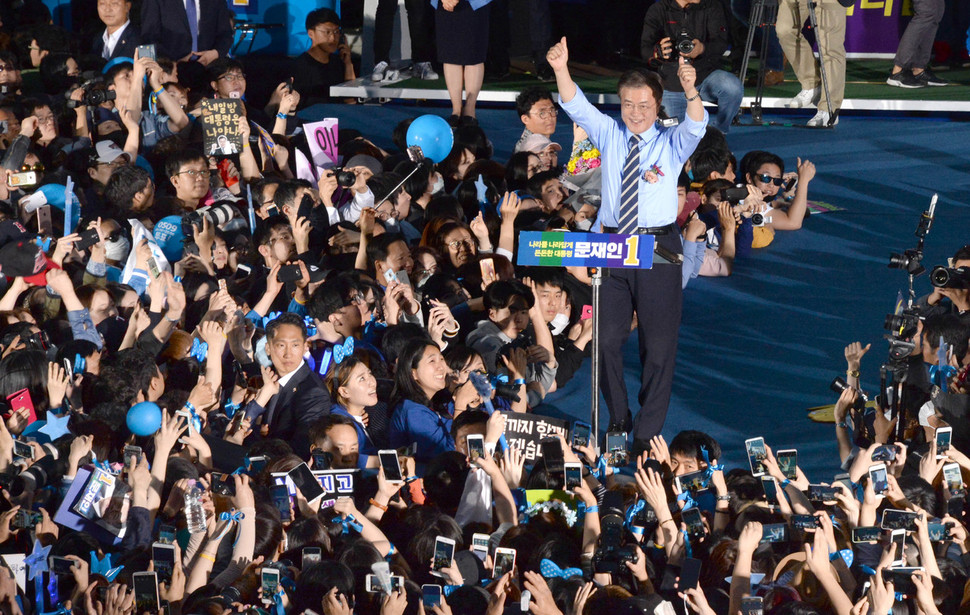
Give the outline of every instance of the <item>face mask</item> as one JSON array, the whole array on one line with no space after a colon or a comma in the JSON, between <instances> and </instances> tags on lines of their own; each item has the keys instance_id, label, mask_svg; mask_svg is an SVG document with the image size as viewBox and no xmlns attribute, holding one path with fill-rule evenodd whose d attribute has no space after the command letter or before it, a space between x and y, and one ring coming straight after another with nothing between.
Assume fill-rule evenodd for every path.
<instances>
[{"instance_id":1,"label":"face mask","mask_svg":"<svg viewBox=\"0 0 970 615\"><path fill-rule=\"evenodd\" d=\"M123 236L119 236L117 240L113 241L109 241L105 243L106 251L106 258L119 262L125 260L129 254L130 246L129 240Z\"/></svg>"},{"instance_id":2,"label":"face mask","mask_svg":"<svg viewBox=\"0 0 970 615\"><path fill-rule=\"evenodd\" d=\"M112 142L118 146L118 147L123 149L125 142L127 138L126 132L122 130L116 130L103 135L102 134L100 138L104 140L108 140Z\"/></svg>"},{"instance_id":3,"label":"face mask","mask_svg":"<svg viewBox=\"0 0 970 615\"><path fill-rule=\"evenodd\" d=\"M575 223L575 227L577 231L590 231L593 221L592 219L586 218Z\"/></svg>"},{"instance_id":4,"label":"face mask","mask_svg":"<svg viewBox=\"0 0 970 615\"><path fill-rule=\"evenodd\" d=\"M438 194L443 192L445 186L443 178L440 174L436 174L435 177L436 178L434 183L432 186L432 194Z\"/></svg>"}]
</instances>

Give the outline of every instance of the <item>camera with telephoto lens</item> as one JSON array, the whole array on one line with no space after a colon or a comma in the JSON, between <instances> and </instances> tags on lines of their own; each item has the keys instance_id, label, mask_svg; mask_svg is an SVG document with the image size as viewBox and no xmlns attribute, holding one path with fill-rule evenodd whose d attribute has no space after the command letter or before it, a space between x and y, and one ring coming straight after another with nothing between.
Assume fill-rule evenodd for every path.
<instances>
[{"instance_id":1,"label":"camera with telephoto lens","mask_svg":"<svg viewBox=\"0 0 970 615\"><path fill-rule=\"evenodd\" d=\"M890 314L886 316L884 323L884 328L889 331L895 337L903 339L913 337L916 333L920 318L914 311L906 310L899 314Z\"/></svg>"},{"instance_id":2,"label":"camera with telephoto lens","mask_svg":"<svg viewBox=\"0 0 970 615\"><path fill-rule=\"evenodd\" d=\"M33 463L26 469L15 477L11 484L9 492L12 497L19 497L25 493L33 493L46 487L59 470L58 460L59 450L51 443L42 444L45 455Z\"/></svg>"},{"instance_id":3,"label":"camera with telephoto lens","mask_svg":"<svg viewBox=\"0 0 970 615\"><path fill-rule=\"evenodd\" d=\"M79 106L97 107L109 101L115 100L117 96L117 92L112 89L108 89L103 77L99 76L86 80L78 87L83 90L82 99L79 101L71 99L67 101L66 106L73 109ZM65 95L70 96L70 91Z\"/></svg>"},{"instance_id":4,"label":"camera with telephoto lens","mask_svg":"<svg viewBox=\"0 0 970 615\"><path fill-rule=\"evenodd\" d=\"M681 54L687 55L691 53L695 47L694 38L685 27L681 29L681 30L674 39L674 48Z\"/></svg>"},{"instance_id":5,"label":"camera with telephoto lens","mask_svg":"<svg viewBox=\"0 0 970 615\"><path fill-rule=\"evenodd\" d=\"M970 288L970 268L965 267L955 268L950 268L941 266L937 266L932 269L930 278L933 286L939 288L964 289Z\"/></svg>"},{"instance_id":6,"label":"camera with telephoto lens","mask_svg":"<svg viewBox=\"0 0 970 615\"><path fill-rule=\"evenodd\" d=\"M598 544L592 560L594 572L615 574L628 569L624 566L628 562L635 562L637 558L635 545L627 544L627 533L624 526L625 518L622 495L618 492L610 491L605 494L603 502L600 506L601 532Z\"/></svg>"},{"instance_id":7,"label":"camera with telephoto lens","mask_svg":"<svg viewBox=\"0 0 970 615\"><path fill-rule=\"evenodd\" d=\"M210 205L185 214L182 219L182 226L183 234L187 237L192 237L194 227L200 231L203 226L203 216L209 220L211 226L219 226L223 225L233 218L235 213L233 207L225 202Z\"/></svg>"},{"instance_id":8,"label":"camera with telephoto lens","mask_svg":"<svg viewBox=\"0 0 970 615\"><path fill-rule=\"evenodd\" d=\"M848 384L845 379L840 376L834 379L830 386L832 391L840 395L847 389L851 388ZM857 389L857 397L853 405L853 408L860 411L864 410L865 407L869 400L868 395L863 391Z\"/></svg>"}]
</instances>

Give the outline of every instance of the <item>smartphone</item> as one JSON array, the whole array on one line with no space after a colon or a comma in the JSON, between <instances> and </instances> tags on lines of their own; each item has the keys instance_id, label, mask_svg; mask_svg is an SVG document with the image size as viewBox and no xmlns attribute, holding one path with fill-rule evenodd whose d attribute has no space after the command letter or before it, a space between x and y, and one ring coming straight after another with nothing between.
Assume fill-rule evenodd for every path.
<instances>
[{"instance_id":1,"label":"smartphone","mask_svg":"<svg viewBox=\"0 0 970 615\"><path fill-rule=\"evenodd\" d=\"M493 578L498 579L503 575L514 570L516 557L516 549L504 548L500 547L495 550L495 554L493 572Z\"/></svg>"},{"instance_id":2,"label":"smartphone","mask_svg":"<svg viewBox=\"0 0 970 615\"><path fill-rule=\"evenodd\" d=\"M684 509L681 514L683 522L687 525L688 535L692 537L703 537L706 532L700 508L694 507Z\"/></svg>"},{"instance_id":3,"label":"smartphone","mask_svg":"<svg viewBox=\"0 0 970 615\"><path fill-rule=\"evenodd\" d=\"M261 472L266 466L267 462L267 458L264 456L254 456L248 458L248 469L250 474L257 474Z\"/></svg>"},{"instance_id":4,"label":"smartphone","mask_svg":"<svg viewBox=\"0 0 970 615\"><path fill-rule=\"evenodd\" d=\"M37 184L37 177L36 172L32 171L24 172L13 173L8 176L7 181L8 187L13 188L20 188L31 187Z\"/></svg>"},{"instance_id":5,"label":"smartphone","mask_svg":"<svg viewBox=\"0 0 970 615\"><path fill-rule=\"evenodd\" d=\"M262 602L268 604L274 602L274 597L277 592L280 574L278 570L268 567L262 567L260 578L262 593Z\"/></svg>"},{"instance_id":6,"label":"smartphone","mask_svg":"<svg viewBox=\"0 0 970 615\"><path fill-rule=\"evenodd\" d=\"M274 485L271 490L271 496L274 504L280 513L282 522L287 522L292 521L290 503L290 497L286 485Z\"/></svg>"},{"instance_id":7,"label":"smartphone","mask_svg":"<svg viewBox=\"0 0 970 615\"><path fill-rule=\"evenodd\" d=\"M903 565L905 562L905 554L906 530L900 529L894 529L891 533L891 542L896 545L895 554L896 559L893 561L892 565Z\"/></svg>"},{"instance_id":8,"label":"smartphone","mask_svg":"<svg viewBox=\"0 0 970 615\"><path fill-rule=\"evenodd\" d=\"M884 495L888 490L888 486L887 469L885 463L881 463L870 467L868 471L869 480L875 494L878 495Z\"/></svg>"},{"instance_id":9,"label":"smartphone","mask_svg":"<svg viewBox=\"0 0 970 615\"><path fill-rule=\"evenodd\" d=\"M772 506L778 506L779 502L777 489L777 485L772 477L768 476L761 476L761 483L767 503Z\"/></svg>"},{"instance_id":10,"label":"smartphone","mask_svg":"<svg viewBox=\"0 0 970 615\"><path fill-rule=\"evenodd\" d=\"M483 281L487 279L495 280L496 276L493 258L489 257L490 258L482 258L479 262L481 275Z\"/></svg>"},{"instance_id":11,"label":"smartphone","mask_svg":"<svg viewBox=\"0 0 970 615\"><path fill-rule=\"evenodd\" d=\"M767 455L763 436L745 440L745 447L749 462L749 466L754 477L758 477L763 476L766 472L763 462Z\"/></svg>"},{"instance_id":12,"label":"smartphone","mask_svg":"<svg viewBox=\"0 0 970 615\"><path fill-rule=\"evenodd\" d=\"M786 542L788 539L788 524L780 523L778 524L767 524L763 525L763 532L761 542L776 543Z\"/></svg>"},{"instance_id":13,"label":"smartphone","mask_svg":"<svg viewBox=\"0 0 970 615\"><path fill-rule=\"evenodd\" d=\"M475 550L476 548L481 549L487 551L489 543L490 538L490 534L480 533L474 533L472 537L472 550Z\"/></svg>"},{"instance_id":14,"label":"smartphone","mask_svg":"<svg viewBox=\"0 0 970 615\"><path fill-rule=\"evenodd\" d=\"M565 484L565 489L568 491L581 486L582 482L582 464L578 462L564 462Z\"/></svg>"},{"instance_id":15,"label":"smartphone","mask_svg":"<svg viewBox=\"0 0 970 615\"><path fill-rule=\"evenodd\" d=\"M13 521L13 527L16 529L32 529L42 521L42 516L39 512L21 509L16 514Z\"/></svg>"},{"instance_id":16,"label":"smartphone","mask_svg":"<svg viewBox=\"0 0 970 615\"><path fill-rule=\"evenodd\" d=\"M879 541L883 532L882 528L875 526L867 526L863 527L857 527L852 529L852 543L860 543L873 544Z\"/></svg>"},{"instance_id":17,"label":"smartphone","mask_svg":"<svg viewBox=\"0 0 970 615\"><path fill-rule=\"evenodd\" d=\"M314 450L312 453L312 458L314 470L328 470L332 468L333 457L332 453L320 450Z\"/></svg>"},{"instance_id":18,"label":"smartphone","mask_svg":"<svg viewBox=\"0 0 970 615\"><path fill-rule=\"evenodd\" d=\"M680 572L680 580L678 584L678 591L683 591L689 589L696 588L700 575L702 562L698 559L688 557L683 560Z\"/></svg>"},{"instance_id":19,"label":"smartphone","mask_svg":"<svg viewBox=\"0 0 970 615\"><path fill-rule=\"evenodd\" d=\"M79 240L74 245L75 249L82 251L98 243L100 240L98 229L92 228L81 233Z\"/></svg>"},{"instance_id":20,"label":"smartphone","mask_svg":"<svg viewBox=\"0 0 970 615\"><path fill-rule=\"evenodd\" d=\"M474 463L478 458L485 457L486 453L485 448L484 435L478 434L471 434L466 437L466 445L469 458Z\"/></svg>"},{"instance_id":21,"label":"smartphone","mask_svg":"<svg viewBox=\"0 0 970 615\"><path fill-rule=\"evenodd\" d=\"M958 464L954 463L948 463L943 466L943 476L945 485L950 494L957 494L962 493L963 489L962 475Z\"/></svg>"},{"instance_id":22,"label":"smartphone","mask_svg":"<svg viewBox=\"0 0 970 615\"><path fill-rule=\"evenodd\" d=\"M159 529L159 543L170 545L174 543L175 539L176 528L172 525L162 524Z\"/></svg>"},{"instance_id":23,"label":"smartphone","mask_svg":"<svg viewBox=\"0 0 970 615\"><path fill-rule=\"evenodd\" d=\"M564 473L564 454L562 448L562 441L557 437L545 437L540 440L540 447L542 452L544 465L549 473L560 474Z\"/></svg>"},{"instance_id":24,"label":"smartphone","mask_svg":"<svg viewBox=\"0 0 970 615\"><path fill-rule=\"evenodd\" d=\"M383 469L385 480L394 483L404 483L404 477L400 467L400 463L397 451L393 449L383 449L378 453L382 469Z\"/></svg>"},{"instance_id":25,"label":"smartphone","mask_svg":"<svg viewBox=\"0 0 970 615\"><path fill-rule=\"evenodd\" d=\"M45 236L49 237L53 235L53 224L50 205L43 205L36 210L36 215L38 232L41 236Z\"/></svg>"},{"instance_id":26,"label":"smartphone","mask_svg":"<svg viewBox=\"0 0 970 615\"><path fill-rule=\"evenodd\" d=\"M441 570L452 565L453 558L456 544L454 540L441 536L436 537L432 568L431 573L437 576L446 576Z\"/></svg>"},{"instance_id":27,"label":"smartphone","mask_svg":"<svg viewBox=\"0 0 970 615\"><path fill-rule=\"evenodd\" d=\"M37 417L34 405L28 389L24 388L6 397L11 413L15 412L25 407L28 411L28 424L31 424L37 420Z\"/></svg>"},{"instance_id":28,"label":"smartphone","mask_svg":"<svg viewBox=\"0 0 970 615\"><path fill-rule=\"evenodd\" d=\"M278 272L277 279L279 282L284 283L294 282L302 279L302 273L298 264L290 264L281 266Z\"/></svg>"},{"instance_id":29,"label":"smartphone","mask_svg":"<svg viewBox=\"0 0 970 615\"><path fill-rule=\"evenodd\" d=\"M929 523L927 527L930 540L936 542L942 542L948 540L950 537L950 524L940 523Z\"/></svg>"},{"instance_id":30,"label":"smartphone","mask_svg":"<svg viewBox=\"0 0 970 615\"><path fill-rule=\"evenodd\" d=\"M422 586L422 602L426 613L429 613L433 607L441 605L442 589L440 585L426 584Z\"/></svg>"},{"instance_id":31,"label":"smartphone","mask_svg":"<svg viewBox=\"0 0 970 615\"><path fill-rule=\"evenodd\" d=\"M303 495L309 504L324 496L324 491L318 480L312 473L308 465L304 462L286 474L292 481L296 487Z\"/></svg>"},{"instance_id":32,"label":"smartphone","mask_svg":"<svg viewBox=\"0 0 970 615\"><path fill-rule=\"evenodd\" d=\"M156 279L161 275L161 271L159 267L155 258L150 255L147 260L147 266L152 279Z\"/></svg>"},{"instance_id":33,"label":"smartphone","mask_svg":"<svg viewBox=\"0 0 970 615\"><path fill-rule=\"evenodd\" d=\"M305 218L309 219L314 205L313 197L308 194L304 194L299 205L297 213L297 218Z\"/></svg>"},{"instance_id":34,"label":"smartphone","mask_svg":"<svg viewBox=\"0 0 970 615\"><path fill-rule=\"evenodd\" d=\"M369 593L383 593L384 589L377 575L373 574L367 574L365 577L365 591Z\"/></svg>"},{"instance_id":35,"label":"smartphone","mask_svg":"<svg viewBox=\"0 0 970 615\"><path fill-rule=\"evenodd\" d=\"M894 591L913 596L916 592L916 588L912 578L913 573L919 571L923 571L924 567L916 567L895 566L882 569L883 580L889 582L893 582Z\"/></svg>"},{"instance_id":36,"label":"smartphone","mask_svg":"<svg viewBox=\"0 0 970 615\"><path fill-rule=\"evenodd\" d=\"M854 493L852 483L850 477L848 473L841 473L836 475L833 479L833 484L838 483L844 485L848 489L850 493Z\"/></svg>"},{"instance_id":37,"label":"smartphone","mask_svg":"<svg viewBox=\"0 0 970 615\"><path fill-rule=\"evenodd\" d=\"M763 597L747 597L741 599L741 615L764 615Z\"/></svg>"},{"instance_id":38,"label":"smartphone","mask_svg":"<svg viewBox=\"0 0 970 615\"><path fill-rule=\"evenodd\" d=\"M897 452L895 445L883 445L876 448L871 455L871 461L881 461L883 462L896 460L895 459Z\"/></svg>"},{"instance_id":39,"label":"smartphone","mask_svg":"<svg viewBox=\"0 0 970 615\"><path fill-rule=\"evenodd\" d=\"M608 432L606 435L606 450L607 462L613 467L623 467L629 464L629 453L627 449L627 444L628 432Z\"/></svg>"},{"instance_id":40,"label":"smartphone","mask_svg":"<svg viewBox=\"0 0 970 615\"><path fill-rule=\"evenodd\" d=\"M214 472L211 474L212 478L212 484L211 489L214 494L230 497L236 496L235 484L233 476L228 474Z\"/></svg>"},{"instance_id":41,"label":"smartphone","mask_svg":"<svg viewBox=\"0 0 970 615\"><path fill-rule=\"evenodd\" d=\"M835 494L839 492L839 488L818 484L813 485L809 485L808 496L812 502L818 502L822 503L835 501Z\"/></svg>"},{"instance_id":42,"label":"smartphone","mask_svg":"<svg viewBox=\"0 0 970 615\"><path fill-rule=\"evenodd\" d=\"M152 560L154 564L154 571L159 574L159 579L164 582L170 582L174 570L175 560L175 548L174 544L168 543L157 542L152 544Z\"/></svg>"},{"instance_id":43,"label":"smartphone","mask_svg":"<svg viewBox=\"0 0 970 615\"><path fill-rule=\"evenodd\" d=\"M143 452L141 447L132 445L126 445L123 450L123 455L125 468L129 467L132 459L134 458L136 465L140 462Z\"/></svg>"},{"instance_id":44,"label":"smartphone","mask_svg":"<svg viewBox=\"0 0 970 615\"><path fill-rule=\"evenodd\" d=\"M917 513L912 511L893 509L884 509L882 516L881 525L882 529L895 530L916 531L915 519L917 518Z\"/></svg>"},{"instance_id":45,"label":"smartphone","mask_svg":"<svg viewBox=\"0 0 970 615\"><path fill-rule=\"evenodd\" d=\"M584 305L581 314L581 320L587 320L592 318L593 314L593 310L592 305Z\"/></svg>"},{"instance_id":46,"label":"smartphone","mask_svg":"<svg viewBox=\"0 0 970 615\"><path fill-rule=\"evenodd\" d=\"M947 426L937 428L935 437L936 441L937 454L937 458L944 457L948 451L950 447L952 436L952 427Z\"/></svg>"},{"instance_id":47,"label":"smartphone","mask_svg":"<svg viewBox=\"0 0 970 615\"><path fill-rule=\"evenodd\" d=\"M808 531L811 530L815 530L818 526L818 518L813 515L797 514L793 514L790 519L792 527Z\"/></svg>"},{"instance_id":48,"label":"smartphone","mask_svg":"<svg viewBox=\"0 0 970 615\"><path fill-rule=\"evenodd\" d=\"M145 45L141 45L136 48L136 51L138 58L148 58L152 60L156 60L156 50L154 44L149 44Z\"/></svg>"},{"instance_id":49,"label":"smartphone","mask_svg":"<svg viewBox=\"0 0 970 615\"><path fill-rule=\"evenodd\" d=\"M57 575L69 575L73 574L73 568L75 564L75 561L64 557L50 556L49 561L49 565L50 571Z\"/></svg>"},{"instance_id":50,"label":"smartphone","mask_svg":"<svg viewBox=\"0 0 970 615\"><path fill-rule=\"evenodd\" d=\"M780 450L776 453L775 457L778 464L779 468L785 477L790 480L795 480L797 477L796 467L797 469L797 449L786 449L784 450Z\"/></svg>"},{"instance_id":51,"label":"smartphone","mask_svg":"<svg viewBox=\"0 0 970 615\"><path fill-rule=\"evenodd\" d=\"M147 612L152 613L156 613L160 610L158 587L158 575L154 572L134 572L132 576L134 591L135 612L141 614Z\"/></svg>"},{"instance_id":52,"label":"smartphone","mask_svg":"<svg viewBox=\"0 0 970 615\"><path fill-rule=\"evenodd\" d=\"M580 421L574 421L572 424L572 446L577 447L585 447L590 445L591 433L591 426L587 423Z\"/></svg>"},{"instance_id":53,"label":"smartphone","mask_svg":"<svg viewBox=\"0 0 970 615\"><path fill-rule=\"evenodd\" d=\"M30 460L34 460L34 449L26 443L20 440L15 439L13 442L14 446L13 452L15 456Z\"/></svg>"},{"instance_id":54,"label":"smartphone","mask_svg":"<svg viewBox=\"0 0 970 615\"><path fill-rule=\"evenodd\" d=\"M675 481L681 492L688 491L692 493L696 493L710 488L710 478L706 471L699 471L675 477Z\"/></svg>"},{"instance_id":55,"label":"smartphone","mask_svg":"<svg viewBox=\"0 0 970 615\"><path fill-rule=\"evenodd\" d=\"M309 566L322 561L322 552L320 547L304 547L302 550L302 569L304 570Z\"/></svg>"},{"instance_id":56,"label":"smartphone","mask_svg":"<svg viewBox=\"0 0 970 615\"><path fill-rule=\"evenodd\" d=\"M291 77L286 81L286 88L288 93L292 93L293 89L293 85L294 79L295 78Z\"/></svg>"}]
</instances>

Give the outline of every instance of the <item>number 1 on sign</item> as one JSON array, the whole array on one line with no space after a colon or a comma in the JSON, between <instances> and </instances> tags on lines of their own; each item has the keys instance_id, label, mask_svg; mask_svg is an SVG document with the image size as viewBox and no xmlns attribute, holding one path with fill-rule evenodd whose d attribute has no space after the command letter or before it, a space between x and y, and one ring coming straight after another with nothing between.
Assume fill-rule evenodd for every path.
<instances>
[{"instance_id":1,"label":"number 1 on sign","mask_svg":"<svg viewBox=\"0 0 970 615\"><path fill-rule=\"evenodd\" d=\"M624 266L635 267L639 267L640 263L640 259L638 257L638 251L640 236L632 235L627 237L625 241L627 248L627 255L623 263Z\"/></svg>"}]
</instances>

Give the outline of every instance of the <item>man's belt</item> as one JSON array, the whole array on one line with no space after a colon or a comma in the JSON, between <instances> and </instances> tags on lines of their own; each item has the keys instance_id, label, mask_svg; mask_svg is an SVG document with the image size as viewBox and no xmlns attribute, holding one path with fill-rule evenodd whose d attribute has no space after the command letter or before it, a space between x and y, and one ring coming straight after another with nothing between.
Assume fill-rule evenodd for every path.
<instances>
[{"instance_id":1,"label":"man's belt","mask_svg":"<svg viewBox=\"0 0 970 615\"><path fill-rule=\"evenodd\" d=\"M671 223L667 225L658 227L639 227L627 234L648 235L665 235L677 231L676 223ZM617 227L602 226L602 232L612 234L618 233Z\"/></svg>"}]
</instances>

